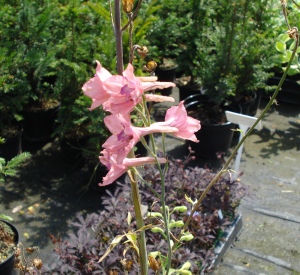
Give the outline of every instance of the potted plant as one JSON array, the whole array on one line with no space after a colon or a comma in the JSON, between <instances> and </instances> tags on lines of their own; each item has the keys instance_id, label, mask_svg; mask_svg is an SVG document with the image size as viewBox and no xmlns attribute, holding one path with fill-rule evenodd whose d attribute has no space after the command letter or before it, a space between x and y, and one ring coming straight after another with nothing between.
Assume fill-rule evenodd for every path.
<instances>
[{"instance_id":1,"label":"potted plant","mask_svg":"<svg viewBox=\"0 0 300 275\"><path fill-rule=\"evenodd\" d=\"M19 244L19 235L18 231L14 225L10 223L12 220L12 218L4 214L0 213L0 273L3 274L11 275L13 271L15 259L15 254L17 247L18 242ZM19 155L14 157L10 160L6 162L6 160L0 154L0 181L4 181L5 176L11 176L16 174L16 168L28 158L31 155L27 153L23 153ZM3 141L0 139L1 143Z\"/></svg>"},{"instance_id":2,"label":"potted plant","mask_svg":"<svg viewBox=\"0 0 300 275\"><path fill-rule=\"evenodd\" d=\"M179 4L177 16L185 19L178 30L181 36L178 46L179 50L179 54L177 59L178 67L178 78L176 79L176 83L179 89L179 97L180 101L183 100L189 96L195 94L199 94L202 86L201 79L201 73L204 68L202 62L205 58L209 58L209 54L212 50L210 40L209 41L210 18L212 10L210 1L196 1L192 0L188 4L183 2Z\"/></svg>"},{"instance_id":3,"label":"potted plant","mask_svg":"<svg viewBox=\"0 0 300 275\"><path fill-rule=\"evenodd\" d=\"M190 8L192 18L196 18L192 21L191 29L184 34L187 42L178 62L181 69L190 67L184 75L189 76L192 83L198 79L199 86L204 88L207 95L215 101L220 102L230 97L237 102L244 94L248 95L265 86L265 82L268 76L267 69L271 65L270 56L274 53L270 50L272 40L266 35L271 25L271 19L273 15L273 10L267 2L256 1L246 2L235 0L233 1L221 1L217 3L210 1L206 1L198 4L191 2L192 7L194 6L197 13L193 14L193 9ZM188 82L185 78L181 83ZM190 46L189 41L193 41Z\"/></svg>"},{"instance_id":4,"label":"potted plant","mask_svg":"<svg viewBox=\"0 0 300 275\"><path fill-rule=\"evenodd\" d=\"M103 117L100 110L95 114L91 113L88 109L91 100L84 96L82 90L82 85L89 77L92 73L93 67L90 60L91 54L95 59L98 52L102 52L101 46L106 49L105 53L112 48L110 44L103 46L102 41L94 34L99 31L106 31L102 24L104 19L98 17L91 9L88 5L84 5L79 1L73 1L59 7L59 12L55 21L53 32L56 36L57 41L56 48L56 57L57 79L54 89L61 97L61 107L58 116L56 133L59 138L63 155L66 160L74 162L82 161L82 154L84 147L90 136L96 134L90 129L95 121L96 116L98 119L96 124L99 128L98 133L100 133L102 128L100 122Z\"/></svg>"},{"instance_id":5,"label":"potted plant","mask_svg":"<svg viewBox=\"0 0 300 275\"><path fill-rule=\"evenodd\" d=\"M4 48L1 48L0 69L0 95L1 99L0 106L0 115L1 119L0 124L0 136L6 140L5 144L0 144L0 154L6 159L10 159L22 151L21 141L22 129L21 123L22 117L22 110L24 106L23 101L24 95L20 91L21 82L14 81L13 79L19 79L21 73L15 68L13 60L15 60L15 53L9 53L8 49Z\"/></svg>"},{"instance_id":6,"label":"potted plant","mask_svg":"<svg viewBox=\"0 0 300 275\"><path fill-rule=\"evenodd\" d=\"M238 4L234 1L230 4L235 7L231 11L229 22L232 27L227 34L236 41L229 39L228 45L233 45L230 51L230 56L235 56L228 68L227 73L231 74L230 79L234 85L233 96L233 100L237 102L241 105L243 114L250 115L255 115L260 99L256 97L257 93L266 88L266 82L270 74L269 70L273 65L274 50L272 50L273 41L273 37L271 36L273 19L276 14L272 3L268 1L259 1L245 2ZM256 99L256 105L253 104ZM227 5L224 2L224 7Z\"/></svg>"},{"instance_id":7,"label":"potted plant","mask_svg":"<svg viewBox=\"0 0 300 275\"><path fill-rule=\"evenodd\" d=\"M277 51L273 59L274 64L270 71L274 74L268 79L267 84L272 87L275 85L278 85L281 77L284 72L290 57L295 46L295 44L290 36L286 31L286 24L283 18L279 17L275 20L274 24L276 32L274 36L276 39L275 47ZM288 71L288 75L287 76L280 92L278 96L278 100L282 102L286 102L294 104L300 104L300 98L297 91L299 90L299 83L298 83L300 74L299 59L299 50L298 50ZM291 3L288 3L289 15L289 20L291 25L298 21L299 13L299 9L291 9ZM264 95L268 97L267 93Z\"/></svg>"},{"instance_id":8,"label":"potted plant","mask_svg":"<svg viewBox=\"0 0 300 275\"><path fill-rule=\"evenodd\" d=\"M181 40L182 33L179 30L184 23L185 18L180 16L178 13L181 6L181 1L167 0L157 2L159 3L155 6L157 10L155 14L156 20L150 29L146 34L147 39L149 42L150 57L157 63L157 67L155 70L155 75L157 75L159 81L166 81L173 82L175 81L176 73L178 66L176 60L180 51L178 46ZM163 95L170 95L172 91L172 88L167 88L159 91ZM169 14L166 18L165 14Z\"/></svg>"},{"instance_id":9,"label":"potted plant","mask_svg":"<svg viewBox=\"0 0 300 275\"><path fill-rule=\"evenodd\" d=\"M205 94L206 101L198 104L204 106L210 101L208 113L212 116L207 119L201 117L203 127L200 131L203 140L208 140L209 144L199 143L200 148L198 152L203 155L215 155L218 151L210 150L211 154L207 154L203 151L211 144L215 149L219 148L211 137L203 138L206 126L205 121L216 120L210 129L216 129L221 125L228 132L224 136L230 135L235 125L228 123L227 129L222 121L217 121L218 116L224 118L224 114L219 116L220 111L224 113L224 109L232 103L240 105L242 114L250 114L250 107L256 97L256 91L265 87L269 74L267 70L272 64L271 57L272 40L267 35L273 13L267 2L255 1L249 2L234 0L230 1L221 1L217 3L210 1L206 1L200 5L191 2L199 11L196 15L191 12L194 18L199 19L193 21L192 30L185 33L190 38L185 41L193 41L191 35L198 37L192 45L193 51L187 42L186 50L179 57L186 63L185 67L191 64L186 78L179 79L179 84L197 84L196 94ZM221 149L227 151L231 143L230 137L228 143ZM182 97L182 88L180 87L180 99L184 98L190 93L186 92ZM256 112L259 102L257 102L256 109L251 111L252 116ZM183 67L180 62L178 67ZM199 145L193 144L194 148ZM196 97L200 99L201 95ZM189 85L181 85L185 87ZM235 107L239 113L239 109Z\"/></svg>"},{"instance_id":10,"label":"potted plant","mask_svg":"<svg viewBox=\"0 0 300 275\"><path fill-rule=\"evenodd\" d=\"M0 242L1 246L0 253L0 272L3 274L11 275L13 271L15 258L15 253L19 239L19 234L16 228L10 223L8 221L0 220Z\"/></svg>"},{"instance_id":11,"label":"potted plant","mask_svg":"<svg viewBox=\"0 0 300 275\"><path fill-rule=\"evenodd\" d=\"M13 65L7 71L12 77L9 82L15 93L22 95L21 102L23 111L22 114L24 118L23 122L24 126L24 135L31 140L49 138L46 133L41 135L41 137L36 137L32 125L37 119L36 115L31 124L29 112L36 112L42 109L51 109L58 106L58 95L54 93L53 88L55 77L54 61L55 61L51 34L52 12L54 13L56 5L47 3L39 4L32 1L23 0L16 4L5 3L6 19L9 24L2 24L3 28L1 35L1 47L9 52L9 58L13 58ZM46 122L45 117L43 123L38 125L41 131L47 123L48 133L52 126Z\"/></svg>"}]
</instances>

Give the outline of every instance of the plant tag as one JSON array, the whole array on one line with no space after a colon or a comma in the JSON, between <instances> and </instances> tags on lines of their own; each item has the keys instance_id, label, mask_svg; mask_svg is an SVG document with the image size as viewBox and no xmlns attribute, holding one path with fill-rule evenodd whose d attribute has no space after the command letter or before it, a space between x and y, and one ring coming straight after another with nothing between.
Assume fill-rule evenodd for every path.
<instances>
[{"instance_id":1,"label":"plant tag","mask_svg":"<svg viewBox=\"0 0 300 275\"><path fill-rule=\"evenodd\" d=\"M218 212L219 219L222 220L223 219L223 215L221 209L219 209Z\"/></svg>"},{"instance_id":2,"label":"plant tag","mask_svg":"<svg viewBox=\"0 0 300 275\"><path fill-rule=\"evenodd\" d=\"M256 122L257 118L255 117L245 115L229 111L225 111L226 117L228 121L238 124L240 127L243 126L245 126L242 128L249 128ZM260 122L256 125L255 129L260 130L262 127L261 122Z\"/></svg>"},{"instance_id":3,"label":"plant tag","mask_svg":"<svg viewBox=\"0 0 300 275\"><path fill-rule=\"evenodd\" d=\"M250 128L256 122L257 118L255 117L245 115L228 111L225 111L226 117L228 121L238 124L241 131L239 140L240 142L244 134L245 134L249 127ZM233 175L232 179L235 180L237 179L237 175L238 175L241 158L242 153L243 149L243 143L238 150L237 155L235 161L235 165L234 169L235 173ZM259 130L262 128L260 120L257 125L256 124L255 129Z\"/></svg>"}]
</instances>

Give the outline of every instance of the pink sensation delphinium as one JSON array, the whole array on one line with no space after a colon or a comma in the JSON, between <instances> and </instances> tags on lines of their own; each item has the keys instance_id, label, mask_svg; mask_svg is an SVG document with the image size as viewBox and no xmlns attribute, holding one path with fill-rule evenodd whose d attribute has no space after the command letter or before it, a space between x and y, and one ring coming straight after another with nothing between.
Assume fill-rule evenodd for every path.
<instances>
[{"instance_id":1,"label":"pink sensation delphinium","mask_svg":"<svg viewBox=\"0 0 300 275\"><path fill-rule=\"evenodd\" d=\"M109 155L115 154L117 155L116 160L117 164L122 164L123 160L134 147L141 137L151 134L159 132L164 133L173 133L178 132L178 128L162 125L155 123L152 124L148 127L136 127L131 124L130 118L129 114L124 116L120 114L113 114L104 118L104 122L106 126L112 134L103 145L104 151L109 151Z\"/></svg>"},{"instance_id":2,"label":"pink sensation delphinium","mask_svg":"<svg viewBox=\"0 0 300 275\"><path fill-rule=\"evenodd\" d=\"M161 89L175 86L175 84L170 82L157 82L155 78L151 77L149 78L145 77L139 78L134 76L133 67L130 63L122 75L112 75L97 61L96 75L83 85L84 94L92 98L93 102L89 110L92 110L102 105L104 110L113 113L104 119L105 124L112 134L103 145L104 150L101 152L100 161L110 170L99 185L103 186L111 184L131 167L143 165L149 163L156 163L155 158L151 157L129 159L126 155L131 151L142 136L158 132L165 133L170 133L180 138L187 139L198 142L194 133L200 129L200 122L188 116L182 101L178 106L174 106L169 109L166 114L165 121L153 123L148 127L136 127L131 124L130 113L138 103L141 103L144 92L157 89ZM150 94L145 94L146 101L170 101L174 102L173 97L168 97ZM165 163L167 159L159 158L159 163Z\"/></svg>"},{"instance_id":3,"label":"pink sensation delphinium","mask_svg":"<svg viewBox=\"0 0 300 275\"><path fill-rule=\"evenodd\" d=\"M109 111L113 114L127 114L131 112L137 104L141 102L143 93L150 90L161 89L175 86L174 83L168 82L163 82L151 81L141 82L138 78L134 76L133 67L130 63L123 73L123 76L119 75L111 75L106 69L102 67L99 61L97 61L96 75L94 77L84 84L82 88L85 94L91 98L93 102L90 111L101 105L105 111ZM159 96L149 95L149 100L160 101L174 101L174 98Z\"/></svg>"}]
</instances>

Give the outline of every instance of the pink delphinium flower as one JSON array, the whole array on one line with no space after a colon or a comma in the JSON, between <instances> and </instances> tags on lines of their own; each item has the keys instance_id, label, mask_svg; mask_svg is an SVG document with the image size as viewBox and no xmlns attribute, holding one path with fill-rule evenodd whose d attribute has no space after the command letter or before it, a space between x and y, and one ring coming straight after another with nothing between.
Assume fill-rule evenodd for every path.
<instances>
[{"instance_id":1,"label":"pink delphinium flower","mask_svg":"<svg viewBox=\"0 0 300 275\"><path fill-rule=\"evenodd\" d=\"M112 113L119 113L123 114L130 113L137 104L141 102L143 93L150 90L159 89L175 86L175 84L170 82L141 82L139 78L135 77L134 72L133 66L129 63L127 67L122 76L116 75L111 77L106 81L104 85L111 97L103 105L104 109Z\"/></svg>"},{"instance_id":2,"label":"pink delphinium flower","mask_svg":"<svg viewBox=\"0 0 300 275\"><path fill-rule=\"evenodd\" d=\"M111 75L106 69L102 67L99 61L95 61L97 62L96 75L83 85L82 90L83 90L85 95L91 98L93 102L90 108L90 110L92 110L98 107L108 100L110 96L104 87L104 81L110 77L111 77Z\"/></svg>"},{"instance_id":3,"label":"pink delphinium flower","mask_svg":"<svg viewBox=\"0 0 300 275\"><path fill-rule=\"evenodd\" d=\"M142 94L146 91L157 89L161 89L175 86L175 84L170 82L161 82L153 81L143 82L137 77L135 77L133 70L133 66L129 63L122 76L120 75L112 75L105 69L101 65L97 60L96 76L83 85L83 90L86 96L92 97L93 103L90 109L93 109L101 105L103 105L104 110L114 113L120 113L125 114L131 112L138 102L139 104L142 99ZM172 101L171 97L156 97L160 101ZM150 96L149 99L154 100L156 98Z\"/></svg>"},{"instance_id":4,"label":"pink delphinium flower","mask_svg":"<svg viewBox=\"0 0 300 275\"><path fill-rule=\"evenodd\" d=\"M178 106L173 106L167 110L164 122L158 122L159 124L167 126L175 127L179 130L178 131L171 134L177 137L193 141L194 142L199 142L196 137L194 133L200 130L201 126L200 125L200 121L191 117L187 115L187 112L184 106L183 101L181 101Z\"/></svg>"},{"instance_id":5,"label":"pink delphinium flower","mask_svg":"<svg viewBox=\"0 0 300 275\"><path fill-rule=\"evenodd\" d=\"M116 162L120 164L123 160L134 147L141 137L146 135L155 133L159 132L164 133L174 133L178 131L178 128L162 125L159 123L154 123L147 127L136 127L131 124L129 115L123 116L119 114L111 115L104 118L104 122L106 126L113 135L109 137L103 146L110 154L117 154Z\"/></svg>"},{"instance_id":6,"label":"pink delphinium flower","mask_svg":"<svg viewBox=\"0 0 300 275\"><path fill-rule=\"evenodd\" d=\"M107 152L102 152L103 154L104 155L99 157L101 163L105 165L109 170L106 176L104 177L103 178L103 182L98 184L100 185L98 186L104 186L108 185L112 183L116 180L123 174L131 167L141 166L147 164L155 164L156 162L155 158L151 157L133 158L125 158L121 164L116 163L115 155L113 156L107 154ZM158 158L159 163L166 163L167 160L164 158Z\"/></svg>"}]
</instances>

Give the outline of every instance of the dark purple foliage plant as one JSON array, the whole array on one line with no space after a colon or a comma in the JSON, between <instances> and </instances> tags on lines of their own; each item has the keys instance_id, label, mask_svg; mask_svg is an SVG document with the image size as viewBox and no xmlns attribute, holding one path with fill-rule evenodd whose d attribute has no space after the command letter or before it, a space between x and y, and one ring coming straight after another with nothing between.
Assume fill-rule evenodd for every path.
<instances>
[{"instance_id":1,"label":"dark purple foliage plant","mask_svg":"<svg viewBox=\"0 0 300 275\"><path fill-rule=\"evenodd\" d=\"M101 198L105 210L95 214L88 214L84 219L82 215L77 215L77 220L70 224L75 228L75 233L69 234L68 240L63 240L52 237L55 244L55 250L58 260L52 264L51 274L106 274L110 275L121 274L139 274L139 260L137 251L134 247L134 240L125 237L118 243L101 263L97 262L111 244L115 237L132 232L136 230L135 218L130 216L134 213L130 195L130 186L126 179L123 183L118 183L116 189L112 192L108 191ZM191 264L190 271L194 274L198 274L215 258L214 247L224 230L234 220L241 199L246 193L246 188L238 181L232 181L228 172L211 189L201 205L194 214L188 230L195 237L189 241L180 243L172 258L172 268L178 268L187 262ZM177 160L170 160L168 169L165 176L166 186L166 203L170 210L170 222L184 222L187 218L192 207L192 202L196 200L214 177L214 173L207 169L187 166L187 161ZM149 259L150 265L149 274L159 274L160 261L157 254L150 254L158 250L161 256L167 253L167 246L163 234L157 233L163 225L159 218L160 206L154 194L146 184L141 183L141 200L145 209L145 224L152 224L151 228L146 230L147 240L147 247L149 255L156 255ZM142 173L143 177L152 188L160 193L160 177L155 166L144 166ZM171 231L174 238L179 235L181 228L174 226ZM158 213L156 217L151 216L151 213ZM183 211L173 211L173 209L183 209Z\"/></svg>"}]
</instances>

